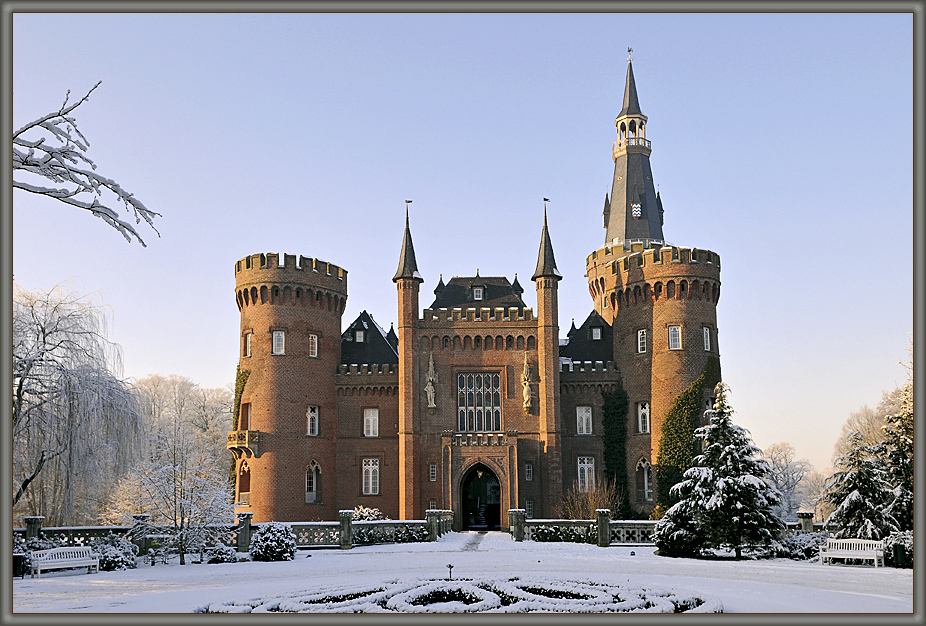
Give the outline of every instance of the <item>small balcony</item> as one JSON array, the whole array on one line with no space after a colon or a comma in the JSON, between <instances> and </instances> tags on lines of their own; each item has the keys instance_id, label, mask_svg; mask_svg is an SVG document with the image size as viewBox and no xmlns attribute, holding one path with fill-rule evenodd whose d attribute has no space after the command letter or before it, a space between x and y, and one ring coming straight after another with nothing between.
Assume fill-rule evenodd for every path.
<instances>
[{"instance_id":1,"label":"small balcony","mask_svg":"<svg viewBox=\"0 0 926 626\"><path fill-rule=\"evenodd\" d=\"M252 430L239 430L235 431L229 431L227 437L227 449L231 451L239 460L242 456L251 457L259 457L260 453L259 449L260 435L260 431Z\"/></svg>"}]
</instances>

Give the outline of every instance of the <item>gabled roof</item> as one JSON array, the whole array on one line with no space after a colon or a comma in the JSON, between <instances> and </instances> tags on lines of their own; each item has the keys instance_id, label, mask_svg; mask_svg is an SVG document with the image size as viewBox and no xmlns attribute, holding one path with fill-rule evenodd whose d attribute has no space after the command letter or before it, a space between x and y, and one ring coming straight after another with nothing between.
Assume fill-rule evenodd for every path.
<instances>
[{"instance_id":1,"label":"gabled roof","mask_svg":"<svg viewBox=\"0 0 926 626\"><path fill-rule=\"evenodd\" d=\"M429 309L449 308L477 308L516 307L520 310L526 306L520 296L523 291L515 278L515 284L510 283L506 277L480 277L477 272L475 277L453 277L445 284L441 281L435 291L435 299ZM483 300L474 300L473 287L481 287L483 291Z\"/></svg>"},{"instance_id":2,"label":"gabled roof","mask_svg":"<svg viewBox=\"0 0 926 626\"><path fill-rule=\"evenodd\" d=\"M389 338L395 334L391 327L388 335L379 325L365 309L347 328L341 335L341 364L398 364L397 337L394 344ZM359 329L364 331L364 342L356 342L356 333Z\"/></svg>"},{"instance_id":3,"label":"gabled roof","mask_svg":"<svg viewBox=\"0 0 926 626\"><path fill-rule=\"evenodd\" d=\"M574 321L564 344L560 344L560 357L565 357L575 361L600 361L604 362L613 361L613 329L594 309L580 327L575 328ZM593 339L593 328L601 328L601 339Z\"/></svg>"}]
</instances>

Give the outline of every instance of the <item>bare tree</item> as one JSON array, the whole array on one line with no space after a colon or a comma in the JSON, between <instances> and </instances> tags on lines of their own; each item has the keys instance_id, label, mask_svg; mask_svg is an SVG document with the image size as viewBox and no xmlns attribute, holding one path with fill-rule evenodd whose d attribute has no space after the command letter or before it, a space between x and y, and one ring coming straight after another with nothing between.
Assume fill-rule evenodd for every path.
<instances>
[{"instance_id":1,"label":"bare tree","mask_svg":"<svg viewBox=\"0 0 926 626\"><path fill-rule=\"evenodd\" d=\"M796 519L796 514L800 501L799 487L802 481L812 469L812 465L806 460L795 459L795 451L792 445L784 442L769 445L763 451L763 456L769 465L770 471L769 477L782 496L781 504L775 507L775 512L782 520L791 521Z\"/></svg>"},{"instance_id":2,"label":"bare tree","mask_svg":"<svg viewBox=\"0 0 926 626\"><path fill-rule=\"evenodd\" d=\"M55 199L72 206L89 211L117 230L131 243L133 236L142 246L146 245L133 224L120 218L119 213L109 201L100 201L105 189L134 216L135 225L143 220L157 233L152 221L161 215L146 208L142 202L126 191L115 181L96 173L96 164L86 155L90 144L77 127L76 119L71 115L101 83L99 82L82 98L69 106L70 90L59 109L28 123L13 134L13 188Z\"/></svg>"},{"instance_id":3,"label":"bare tree","mask_svg":"<svg viewBox=\"0 0 926 626\"><path fill-rule=\"evenodd\" d=\"M42 514L52 524L92 523L100 504L117 477L135 461L134 455L142 432L139 412L130 389L118 376L121 367L120 348L106 339L106 310L90 298L81 298L62 285L49 292L29 291L14 285L13 312L13 348L12 403L14 504L17 514Z\"/></svg>"},{"instance_id":4,"label":"bare tree","mask_svg":"<svg viewBox=\"0 0 926 626\"><path fill-rule=\"evenodd\" d=\"M805 510L809 510L814 512L814 521L822 522L833 512L834 508L832 504L824 500L823 497L828 482L827 477L832 471L826 473L814 470L810 470L805 476L798 488L800 507Z\"/></svg>"},{"instance_id":5,"label":"bare tree","mask_svg":"<svg viewBox=\"0 0 926 626\"><path fill-rule=\"evenodd\" d=\"M578 486L574 485L563 499L558 512L561 519L590 520L596 519L596 509L609 509L614 514L618 513L621 509L622 504L626 497L624 490L613 481L605 480L586 491L579 491Z\"/></svg>"}]
</instances>

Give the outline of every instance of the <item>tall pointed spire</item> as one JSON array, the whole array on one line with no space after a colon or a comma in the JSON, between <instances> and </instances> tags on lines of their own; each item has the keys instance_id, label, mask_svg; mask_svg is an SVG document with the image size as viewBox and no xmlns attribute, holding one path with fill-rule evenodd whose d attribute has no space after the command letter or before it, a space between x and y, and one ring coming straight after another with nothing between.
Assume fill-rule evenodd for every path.
<instances>
[{"instance_id":1,"label":"tall pointed spire","mask_svg":"<svg viewBox=\"0 0 926 626\"><path fill-rule=\"evenodd\" d=\"M632 60L628 58L628 62L624 96L623 101L623 107L618 117L629 115L642 115L638 99L632 68Z\"/></svg>"},{"instance_id":2,"label":"tall pointed spire","mask_svg":"<svg viewBox=\"0 0 926 626\"><path fill-rule=\"evenodd\" d=\"M531 279L534 280L540 277L552 277L558 280L562 279L562 275L557 269L552 246L548 230L546 208L544 210L544 221L539 253L535 271Z\"/></svg>"},{"instance_id":3,"label":"tall pointed spire","mask_svg":"<svg viewBox=\"0 0 926 626\"><path fill-rule=\"evenodd\" d=\"M662 207L655 188L649 159L652 151L651 143L646 137L647 117L641 113L632 67L632 59L628 58L628 62L622 110L615 120L618 140L613 144L614 173L610 198L603 213L606 231L605 244L611 246L621 246L627 249L630 241L643 242L646 246L664 243L663 232Z\"/></svg>"},{"instance_id":4,"label":"tall pointed spire","mask_svg":"<svg viewBox=\"0 0 926 626\"><path fill-rule=\"evenodd\" d=\"M404 278L414 279L423 282L423 280L418 271L411 233L410 232L408 207L406 203L406 222L398 269L393 279L394 282Z\"/></svg>"}]
</instances>

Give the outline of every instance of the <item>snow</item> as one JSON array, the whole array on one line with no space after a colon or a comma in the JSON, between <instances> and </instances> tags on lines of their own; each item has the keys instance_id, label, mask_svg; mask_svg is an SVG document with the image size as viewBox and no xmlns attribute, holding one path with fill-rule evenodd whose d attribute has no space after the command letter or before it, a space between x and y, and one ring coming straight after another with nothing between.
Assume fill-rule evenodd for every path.
<instances>
[{"instance_id":1,"label":"snow","mask_svg":"<svg viewBox=\"0 0 926 626\"><path fill-rule=\"evenodd\" d=\"M483 580L507 581L514 576L527 583L539 581L575 589L603 586L621 587L630 594L653 589L682 598L696 596L731 613L913 613L913 570L866 566L822 565L817 561L712 561L655 556L653 545L599 547L588 544L516 542L506 533L449 532L434 543L360 546L349 550L331 549L299 550L294 561L215 564L139 564L138 569L88 574L83 570L50 571L39 579L13 578L13 613L63 612L106 613L191 613L209 606L241 612L260 606L306 606L299 603L328 589L346 593L385 588L395 591L391 604L399 606L410 589L447 578L450 563L454 585L461 586ZM567 605L577 600L548 600L547 610L578 610ZM455 602L446 602L443 612L461 609Z\"/></svg>"}]
</instances>

